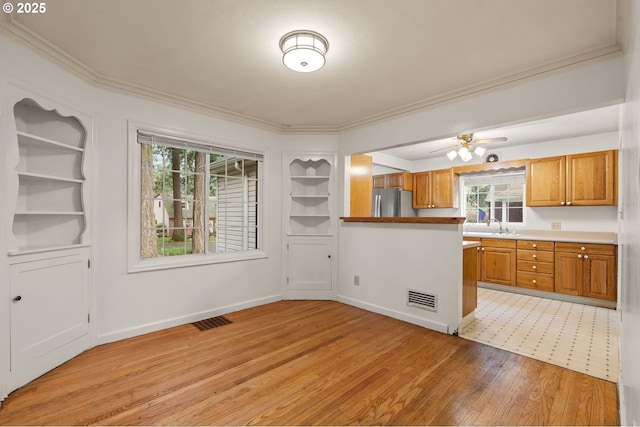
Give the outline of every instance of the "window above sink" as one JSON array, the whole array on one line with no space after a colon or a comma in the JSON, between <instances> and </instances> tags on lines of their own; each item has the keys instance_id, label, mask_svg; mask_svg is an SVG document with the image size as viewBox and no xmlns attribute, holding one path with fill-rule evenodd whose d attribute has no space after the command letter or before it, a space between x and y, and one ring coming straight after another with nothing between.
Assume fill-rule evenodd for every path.
<instances>
[{"instance_id":1,"label":"window above sink","mask_svg":"<svg viewBox=\"0 0 640 427\"><path fill-rule=\"evenodd\" d=\"M488 234L513 234L512 229L517 226L523 226L525 222L524 213L525 187L525 168L503 172L481 173L461 175L462 215L466 217L465 230L469 232Z\"/></svg>"}]
</instances>

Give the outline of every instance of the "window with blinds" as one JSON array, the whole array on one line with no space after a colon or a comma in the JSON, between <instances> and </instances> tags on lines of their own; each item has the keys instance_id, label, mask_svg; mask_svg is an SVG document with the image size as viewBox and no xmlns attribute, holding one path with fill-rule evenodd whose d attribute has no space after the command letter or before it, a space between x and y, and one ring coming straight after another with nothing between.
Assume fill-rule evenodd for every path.
<instances>
[{"instance_id":1,"label":"window with blinds","mask_svg":"<svg viewBox=\"0 0 640 427\"><path fill-rule=\"evenodd\" d=\"M259 218L260 180L263 157L261 153L238 150L227 147L212 145L203 142L138 130L136 136L140 154L140 259L216 254L257 250L260 246L260 223Z\"/></svg>"},{"instance_id":2,"label":"window with blinds","mask_svg":"<svg viewBox=\"0 0 640 427\"><path fill-rule=\"evenodd\" d=\"M495 220L505 223L524 224L524 212L525 170L523 168L500 172L478 173L463 175L461 185L463 189L463 214L466 218L466 223L486 223Z\"/></svg>"}]
</instances>

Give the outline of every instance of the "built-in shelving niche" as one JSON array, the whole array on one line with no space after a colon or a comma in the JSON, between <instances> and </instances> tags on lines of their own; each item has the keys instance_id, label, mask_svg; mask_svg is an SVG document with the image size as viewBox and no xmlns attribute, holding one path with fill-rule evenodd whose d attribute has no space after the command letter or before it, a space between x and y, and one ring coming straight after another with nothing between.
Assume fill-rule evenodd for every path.
<instances>
[{"instance_id":1,"label":"built-in shelving niche","mask_svg":"<svg viewBox=\"0 0 640 427\"><path fill-rule=\"evenodd\" d=\"M26 98L15 104L14 109L19 158L16 168L18 179L18 193L13 222L13 232L16 239L18 252L77 245L82 243L82 234L86 226L86 220L82 187L85 181L83 174L83 164L86 139L86 130L77 118L61 116L56 110L46 110L33 100Z\"/></svg>"},{"instance_id":2,"label":"built-in shelving niche","mask_svg":"<svg viewBox=\"0 0 640 427\"><path fill-rule=\"evenodd\" d=\"M328 235L330 227L329 187L331 172L331 165L326 159L314 160L295 159L290 163L289 168L291 183L291 209L289 217L289 235Z\"/></svg>"}]
</instances>

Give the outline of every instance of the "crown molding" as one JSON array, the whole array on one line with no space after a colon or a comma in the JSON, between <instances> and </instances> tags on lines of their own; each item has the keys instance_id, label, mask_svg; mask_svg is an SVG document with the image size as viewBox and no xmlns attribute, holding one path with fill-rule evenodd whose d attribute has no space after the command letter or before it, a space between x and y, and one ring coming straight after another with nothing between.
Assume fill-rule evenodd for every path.
<instances>
[{"instance_id":1,"label":"crown molding","mask_svg":"<svg viewBox=\"0 0 640 427\"><path fill-rule=\"evenodd\" d=\"M2 33L19 42L39 54L59 65L79 77L99 87L114 90L123 94L132 95L187 110L208 115L246 125L271 131L286 133L286 126L249 116L161 91L102 75L40 36L12 18L9 22L3 25Z\"/></svg>"},{"instance_id":2,"label":"crown molding","mask_svg":"<svg viewBox=\"0 0 640 427\"><path fill-rule=\"evenodd\" d=\"M97 86L172 106L253 127L283 134L331 134L342 133L415 113L528 81L536 79L591 63L605 60L622 55L624 43L619 30L615 37L615 41L610 45L542 65L533 69L526 69L477 84L471 85L436 96L363 117L353 121L330 125L291 125L275 123L215 106L106 76L97 72L18 22L11 17L8 22L2 23L2 33L7 35L74 74ZM623 4L626 0L617 0Z\"/></svg>"}]
</instances>

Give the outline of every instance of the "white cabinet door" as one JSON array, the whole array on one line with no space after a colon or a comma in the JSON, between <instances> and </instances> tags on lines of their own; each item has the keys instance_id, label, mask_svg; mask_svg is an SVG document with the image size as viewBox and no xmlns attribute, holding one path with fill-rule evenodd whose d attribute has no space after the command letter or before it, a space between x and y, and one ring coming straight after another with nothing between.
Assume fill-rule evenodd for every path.
<instances>
[{"instance_id":1,"label":"white cabinet door","mask_svg":"<svg viewBox=\"0 0 640 427\"><path fill-rule=\"evenodd\" d=\"M288 243L287 264L287 284L286 295L287 299L334 299L332 276L331 238L291 238Z\"/></svg>"},{"instance_id":2,"label":"white cabinet door","mask_svg":"<svg viewBox=\"0 0 640 427\"><path fill-rule=\"evenodd\" d=\"M77 253L59 257L32 261L15 263L10 266L11 312L11 337L10 376L11 390L19 387L34 379L88 348L90 344L89 336L88 277L88 257L85 251L74 251Z\"/></svg>"}]
</instances>

